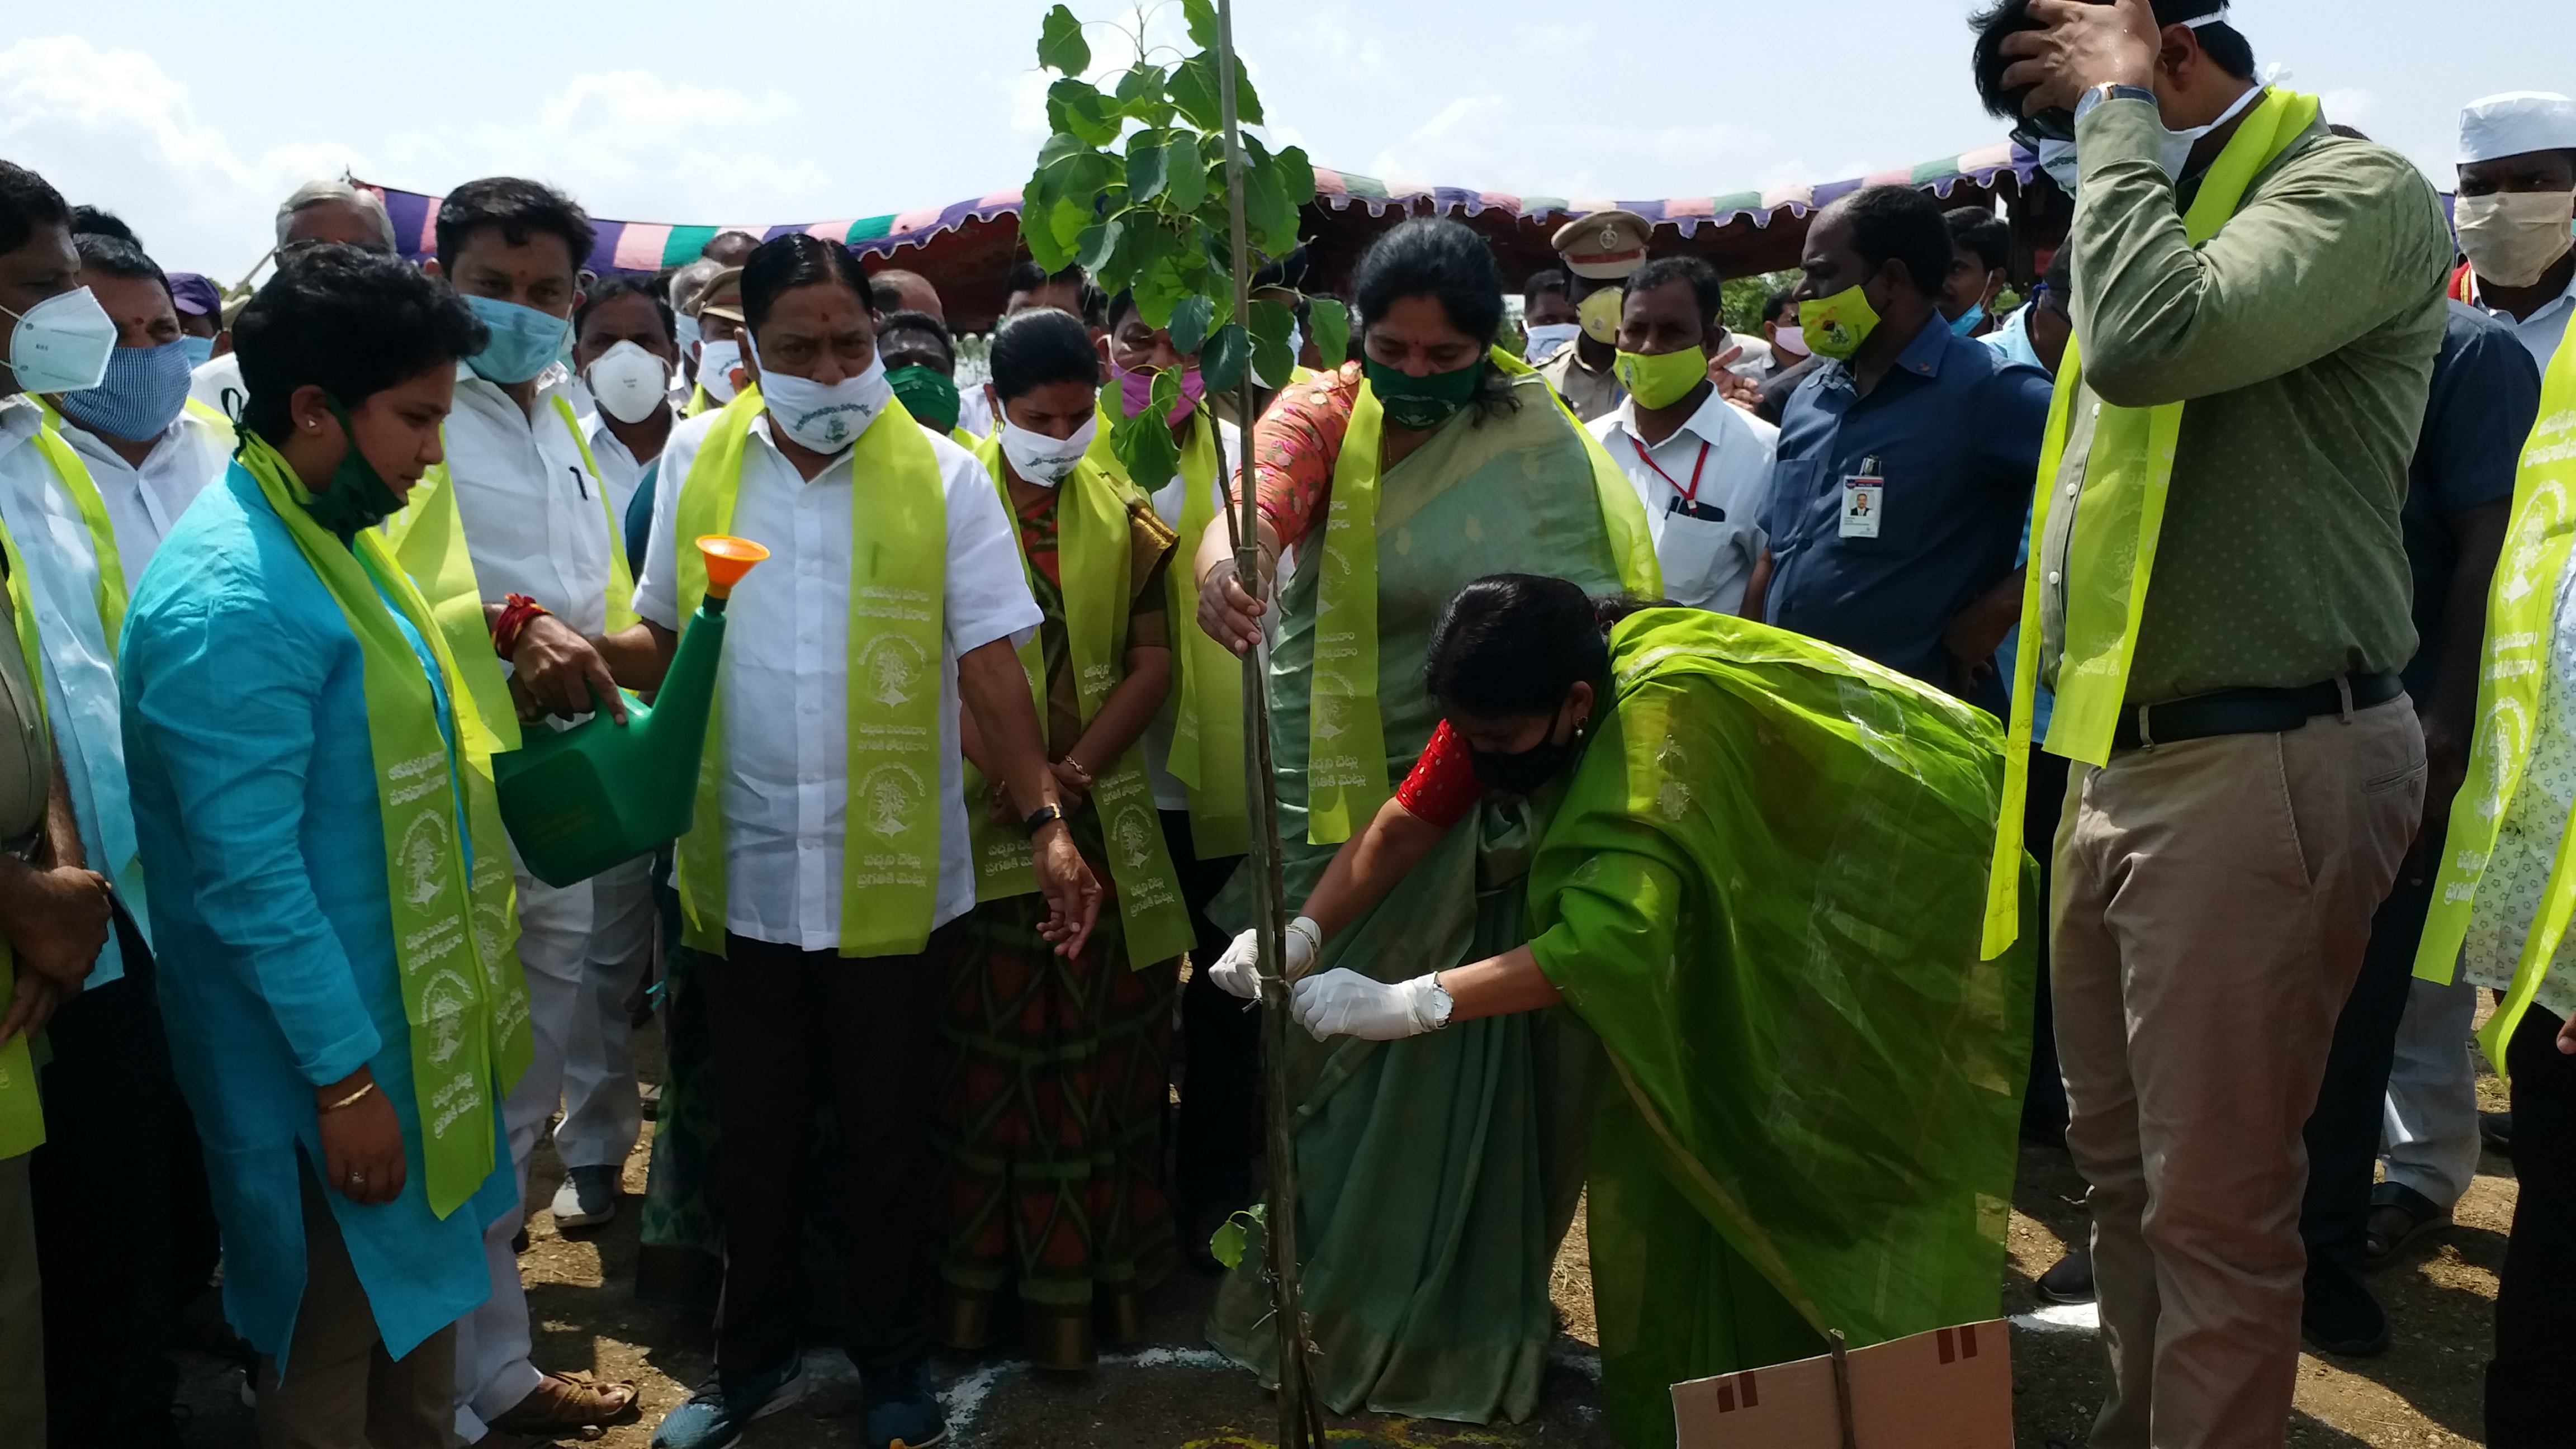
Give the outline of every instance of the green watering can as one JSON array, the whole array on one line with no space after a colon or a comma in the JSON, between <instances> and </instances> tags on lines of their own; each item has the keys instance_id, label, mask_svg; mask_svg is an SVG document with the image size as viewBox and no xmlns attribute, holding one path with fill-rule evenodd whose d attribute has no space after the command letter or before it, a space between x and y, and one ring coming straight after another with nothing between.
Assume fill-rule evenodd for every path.
<instances>
[{"instance_id":1,"label":"green watering can","mask_svg":"<svg viewBox=\"0 0 2576 1449\"><path fill-rule=\"evenodd\" d=\"M756 542L713 534L695 541L707 564L705 600L687 623L653 706L625 694L628 722L621 726L604 712L567 730L529 729L520 749L496 754L493 763L500 815L523 862L540 881L566 887L668 844L690 830L730 590L768 551Z\"/></svg>"}]
</instances>

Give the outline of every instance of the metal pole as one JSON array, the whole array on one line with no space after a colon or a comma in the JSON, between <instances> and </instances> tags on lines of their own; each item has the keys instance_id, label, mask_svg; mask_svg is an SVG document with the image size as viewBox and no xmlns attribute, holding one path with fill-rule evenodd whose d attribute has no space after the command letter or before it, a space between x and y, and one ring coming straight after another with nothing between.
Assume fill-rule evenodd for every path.
<instances>
[{"instance_id":1,"label":"metal pole","mask_svg":"<svg viewBox=\"0 0 2576 1449\"><path fill-rule=\"evenodd\" d=\"M1311 1346L1303 1307L1296 1220L1298 1193L1287 1056L1292 1028L1283 963L1286 919L1264 668L1266 649L1247 650L1243 663L1249 853L1255 884L1255 920L1264 1027L1268 1193L1264 1238L1277 1332L1279 1449L1326 1449L1322 1408L1309 1374ZM1244 161L1237 112L1231 0L1217 0L1219 89L1226 154L1234 317L1250 333L1249 259L1244 200ZM1240 512L1226 515L1235 549L1235 575L1256 598L1262 596L1256 502L1249 458L1256 388L1248 358L1238 397L1241 422L1234 468Z\"/></svg>"}]
</instances>

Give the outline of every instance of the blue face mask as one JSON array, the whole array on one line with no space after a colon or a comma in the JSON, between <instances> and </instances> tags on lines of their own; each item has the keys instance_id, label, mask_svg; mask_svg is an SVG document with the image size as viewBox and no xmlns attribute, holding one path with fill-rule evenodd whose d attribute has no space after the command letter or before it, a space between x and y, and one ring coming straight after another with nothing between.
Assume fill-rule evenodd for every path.
<instances>
[{"instance_id":1,"label":"blue face mask","mask_svg":"<svg viewBox=\"0 0 2576 1449\"><path fill-rule=\"evenodd\" d=\"M137 443L158 438L179 415L187 402L190 380L189 354L184 339L161 345L141 348L118 347L112 352L104 379L97 387L62 394L59 405L65 415L96 434Z\"/></svg>"},{"instance_id":2,"label":"blue face mask","mask_svg":"<svg viewBox=\"0 0 2576 1449\"><path fill-rule=\"evenodd\" d=\"M182 337L181 344L185 349L191 368L201 366L212 358L215 338L190 335Z\"/></svg>"},{"instance_id":3,"label":"blue face mask","mask_svg":"<svg viewBox=\"0 0 2576 1449\"><path fill-rule=\"evenodd\" d=\"M521 305L468 294L464 300L490 331L487 347L467 360L475 374L503 387L531 381L555 361L569 343L570 319Z\"/></svg>"},{"instance_id":4,"label":"blue face mask","mask_svg":"<svg viewBox=\"0 0 2576 1449\"><path fill-rule=\"evenodd\" d=\"M1974 304L1959 317L1948 324L1955 335L1963 337L1971 336L1985 320L1987 314L1982 302Z\"/></svg>"}]
</instances>

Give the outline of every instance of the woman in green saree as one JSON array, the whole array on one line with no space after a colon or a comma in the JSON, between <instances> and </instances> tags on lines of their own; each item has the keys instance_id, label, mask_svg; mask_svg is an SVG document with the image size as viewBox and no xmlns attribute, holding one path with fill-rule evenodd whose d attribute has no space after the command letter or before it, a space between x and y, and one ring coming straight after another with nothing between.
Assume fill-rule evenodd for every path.
<instances>
[{"instance_id":1,"label":"woman in green saree","mask_svg":"<svg viewBox=\"0 0 2576 1449\"><path fill-rule=\"evenodd\" d=\"M1547 570L1599 591L1661 589L1637 494L1533 372L1487 345L1503 319L1502 280L1485 240L1455 221L1407 221L1373 244L1356 273L1361 360L1284 391L1256 428L1253 454L1265 582L1284 549L1294 548L1271 657L1274 745L1288 902L1302 901L1338 845L1366 823L1429 738L1439 713L1422 686L1419 661L1442 602L1468 581L1499 567ZM1483 1422L1533 1413L1553 1327L1548 1271L1580 1190L1589 1040L1552 1018L1496 1018L1416 1042L1303 1044L1290 1061L1301 1190L1306 1302L1323 1355L1314 1372L1328 1406ZM1335 942L1329 962L1400 978L1493 955L1521 942L1525 875L1539 820L1527 801L1489 805ZM1194 567L1201 627L1240 652L1263 638L1261 611L1236 580L1224 528L1208 528ZM1275 1356L1266 1285L1248 1268L1223 1283L1209 1332L1216 1347L1267 1376ZM1247 910L1220 897L1216 919L1239 929Z\"/></svg>"},{"instance_id":2,"label":"woman in green saree","mask_svg":"<svg viewBox=\"0 0 2576 1449\"><path fill-rule=\"evenodd\" d=\"M1671 1383L1816 1355L1829 1328L1863 1345L1996 1314L2001 1276L2033 978L2028 951L1980 961L1983 878L2003 766L1994 722L1944 694L1830 646L1748 621L1685 609L1593 601L1564 579L1508 575L1476 581L1452 600L1428 642L1426 678L1444 721L1397 797L1334 859L1290 935L1292 974L1437 855L1465 816L1493 792L1553 801L1529 870L1527 943L1394 983L1338 967L1296 981L1292 1009L1316 1040L1430 1041L1562 1004L1605 1048L1589 1151L1589 1237L1606 1395L1619 1442L1630 1449L1672 1445ZM1231 954L1211 974L1240 995L1249 973Z\"/></svg>"}]
</instances>

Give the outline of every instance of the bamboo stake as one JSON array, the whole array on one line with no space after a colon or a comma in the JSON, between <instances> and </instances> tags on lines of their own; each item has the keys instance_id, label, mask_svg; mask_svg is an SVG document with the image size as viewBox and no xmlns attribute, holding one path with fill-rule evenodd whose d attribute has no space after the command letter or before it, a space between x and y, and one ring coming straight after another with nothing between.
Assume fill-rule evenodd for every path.
<instances>
[{"instance_id":1,"label":"bamboo stake","mask_svg":"<svg viewBox=\"0 0 2576 1449\"><path fill-rule=\"evenodd\" d=\"M1326 1449L1323 1412L1309 1372L1312 1347L1303 1306L1296 1217L1298 1196L1287 1059L1293 1027L1283 966L1286 918L1264 669L1267 649L1247 649L1243 663L1249 852L1255 887L1255 922L1263 1014L1269 1192L1264 1235L1278 1343L1279 1449ZM1237 110L1231 0L1216 0L1221 111L1226 153L1234 316L1250 336L1250 266L1244 202L1244 161ZM1262 598L1255 494L1248 453L1254 421L1255 383L1248 355L1239 393L1240 428L1234 470L1241 505L1226 516L1234 547L1236 577L1250 593Z\"/></svg>"}]
</instances>

